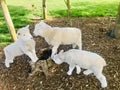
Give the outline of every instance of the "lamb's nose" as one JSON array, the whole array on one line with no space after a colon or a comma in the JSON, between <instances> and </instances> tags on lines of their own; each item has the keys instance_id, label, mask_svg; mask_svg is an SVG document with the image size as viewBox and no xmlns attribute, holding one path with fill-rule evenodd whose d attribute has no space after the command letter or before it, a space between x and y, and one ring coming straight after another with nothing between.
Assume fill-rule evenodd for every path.
<instances>
[{"instance_id":1,"label":"lamb's nose","mask_svg":"<svg viewBox=\"0 0 120 90\"><path fill-rule=\"evenodd\" d=\"M34 31L33 33L32 33L34 37L35 35Z\"/></svg>"}]
</instances>

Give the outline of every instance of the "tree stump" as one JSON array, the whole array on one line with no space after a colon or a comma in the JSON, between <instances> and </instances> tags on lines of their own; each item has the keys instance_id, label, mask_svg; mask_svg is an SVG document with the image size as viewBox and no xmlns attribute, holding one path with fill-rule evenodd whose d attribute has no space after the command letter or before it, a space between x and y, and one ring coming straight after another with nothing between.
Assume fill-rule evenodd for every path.
<instances>
[{"instance_id":1,"label":"tree stump","mask_svg":"<svg viewBox=\"0 0 120 90\"><path fill-rule=\"evenodd\" d=\"M120 38L120 2L118 8L118 13L116 19L115 26L114 30L111 30L109 34L111 37Z\"/></svg>"},{"instance_id":2,"label":"tree stump","mask_svg":"<svg viewBox=\"0 0 120 90\"><path fill-rule=\"evenodd\" d=\"M53 64L51 59L50 58L52 51L51 49L46 48L41 50L42 53L41 53L38 61L34 63L32 62L30 62L31 68L32 68L32 72L31 72L30 76L33 76L36 72L40 72L39 71L44 73L47 79L49 75L50 77L49 66L50 68ZM40 69L41 67L42 69L43 70Z\"/></svg>"}]
</instances>

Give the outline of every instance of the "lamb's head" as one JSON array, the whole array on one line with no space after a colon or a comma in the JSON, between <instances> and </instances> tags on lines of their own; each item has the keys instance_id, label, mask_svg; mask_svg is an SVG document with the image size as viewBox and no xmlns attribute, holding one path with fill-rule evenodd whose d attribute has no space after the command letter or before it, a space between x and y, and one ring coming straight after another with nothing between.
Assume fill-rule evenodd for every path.
<instances>
[{"instance_id":1,"label":"lamb's head","mask_svg":"<svg viewBox=\"0 0 120 90\"><path fill-rule=\"evenodd\" d=\"M18 39L23 39L24 40L33 38L31 34L30 35L29 26L28 24L26 27L21 28L17 31L17 35Z\"/></svg>"},{"instance_id":2,"label":"lamb's head","mask_svg":"<svg viewBox=\"0 0 120 90\"><path fill-rule=\"evenodd\" d=\"M62 54L63 52L63 50L59 52L59 54L54 55L51 57L56 64L60 64L64 62L64 59Z\"/></svg>"},{"instance_id":3,"label":"lamb's head","mask_svg":"<svg viewBox=\"0 0 120 90\"><path fill-rule=\"evenodd\" d=\"M44 32L44 30L48 30L52 28L51 26L47 24L42 20L43 21L41 21L35 25L35 28L33 32L34 36L39 36L37 35L42 36L43 36Z\"/></svg>"}]
</instances>

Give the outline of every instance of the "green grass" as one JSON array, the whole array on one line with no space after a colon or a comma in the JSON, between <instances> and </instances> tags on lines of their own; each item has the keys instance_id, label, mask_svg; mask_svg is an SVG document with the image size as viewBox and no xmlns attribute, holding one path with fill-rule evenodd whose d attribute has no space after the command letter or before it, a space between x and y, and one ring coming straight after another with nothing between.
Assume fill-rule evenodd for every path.
<instances>
[{"instance_id":1,"label":"green grass","mask_svg":"<svg viewBox=\"0 0 120 90\"><path fill-rule=\"evenodd\" d=\"M28 16L30 12L30 10L26 9L25 8L21 6L16 6L18 7L14 6L8 6L10 11L10 13L12 17L13 22L16 29L28 24L30 21L29 17ZM9 31L5 22L4 18L2 14L0 14L0 46L5 45L3 44L11 42L11 38L9 32ZM0 13L2 13L1 9L0 8Z\"/></svg>"},{"instance_id":2,"label":"green grass","mask_svg":"<svg viewBox=\"0 0 120 90\"><path fill-rule=\"evenodd\" d=\"M90 16L88 17L93 16L115 16L117 12L118 2L120 2L120 0L70 0L71 2L71 16L73 17L75 17L84 16L82 17L86 16ZM63 16L67 16L67 14L66 9L67 9L65 4L64 1L65 0L60 0L63 2L57 2L60 4L55 4L55 0L49 0L54 2L48 2L48 6L51 6L49 7L48 7L48 11L49 13L47 14L54 16L60 17Z\"/></svg>"},{"instance_id":3,"label":"green grass","mask_svg":"<svg viewBox=\"0 0 120 90\"><path fill-rule=\"evenodd\" d=\"M116 16L117 12L118 5L120 1L120 0L70 0L71 8L71 16L74 17L84 17L101 16L112 16L112 17ZM31 18L34 18L34 16L40 16L38 17L42 18L42 0L6 0L11 16L16 29L20 28L30 23L31 22ZM48 16L59 17L66 17L67 15L67 11L66 13L67 8L65 4L64 0L47 0L47 12ZM8 28L7 28L2 12L0 7L0 46L5 44L11 42L11 38L9 34ZM34 5L34 7L31 6Z\"/></svg>"}]
</instances>

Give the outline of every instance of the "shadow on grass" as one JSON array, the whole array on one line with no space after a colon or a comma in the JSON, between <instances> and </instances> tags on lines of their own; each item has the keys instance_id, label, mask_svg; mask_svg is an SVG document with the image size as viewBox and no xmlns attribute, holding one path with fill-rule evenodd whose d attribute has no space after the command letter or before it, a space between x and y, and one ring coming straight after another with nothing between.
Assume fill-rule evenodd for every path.
<instances>
[{"instance_id":1,"label":"shadow on grass","mask_svg":"<svg viewBox=\"0 0 120 90\"><path fill-rule=\"evenodd\" d=\"M8 6L9 11L14 25L16 27L14 28L19 28L26 25L30 22L30 18L28 18L29 15L31 11L25 8L26 7L18 6ZM0 13L0 46L1 45L8 42L11 42L11 38L9 32L9 31L6 24L2 11L0 7L0 12L1 14L2 13L1 15Z\"/></svg>"}]
</instances>

